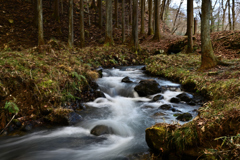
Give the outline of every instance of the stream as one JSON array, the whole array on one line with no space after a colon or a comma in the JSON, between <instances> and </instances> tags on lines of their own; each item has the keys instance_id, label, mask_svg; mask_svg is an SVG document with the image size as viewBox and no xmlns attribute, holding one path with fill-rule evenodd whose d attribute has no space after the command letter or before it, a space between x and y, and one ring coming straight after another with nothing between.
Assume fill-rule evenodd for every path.
<instances>
[{"instance_id":1,"label":"stream","mask_svg":"<svg viewBox=\"0 0 240 160\"><path fill-rule=\"evenodd\" d=\"M187 122L178 121L174 115L179 112L185 113L186 112L191 113L193 118L197 115L196 111L201 105L191 105L181 102L177 104L169 103L170 99L182 93L180 85L157 77L150 77L141 70L142 66L131 66L127 67L122 67L103 70L103 77L97 80L100 90L105 93L106 98L98 98L92 102L85 103L86 109L78 113L83 117L83 121L73 126L54 128L56 129L46 129L28 134L23 136L13 137L0 137L0 159L3 160L86 160L118 160L137 159L130 156L150 151L145 141L145 129L156 123L162 122L171 123L178 123L183 124ZM161 94L165 98L157 101L152 101L153 95L146 97L139 97L137 92L134 91L134 87L143 79L155 79L161 86L167 88ZM97 136L91 135L91 130L98 125L104 125L110 127L113 133ZM158 107L164 104L172 104L176 108L178 112L172 110L160 109ZM125 83L120 81L126 76L130 77L133 83Z\"/></svg>"}]
</instances>

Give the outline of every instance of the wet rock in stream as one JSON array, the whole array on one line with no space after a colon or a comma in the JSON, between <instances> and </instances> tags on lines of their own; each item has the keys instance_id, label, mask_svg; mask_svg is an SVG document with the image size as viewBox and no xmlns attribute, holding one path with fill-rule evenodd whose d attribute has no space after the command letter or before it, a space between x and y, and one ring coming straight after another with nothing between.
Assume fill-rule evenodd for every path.
<instances>
[{"instance_id":1,"label":"wet rock in stream","mask_svg":"<svg viewBox=\"0 0 240 160\"><path fill-rule=\"evenodd\" d=\"M146 79L148 80L141 80L139 83L134 89L139 95L141 97L145 97L149 95L154 95L152 94L160 93L162 91L161 87L155 80L151 79Z\"/></svg>"},{"instance_id":2,"label":"wet rock in stream","mask_svg":"<svg viewBox=\"0 0 240 160\"><path fill-rule=\"evenodd\" d=\"M157 96L154 96L152 100L155 102L156 101L164 99L164 96L160 95L155 95Z\"/></svg>"},{"instance_id":3,"label":"wet rock in stream","mask_svg":"<svg viewBox=\"0 0 240 160\"><path fill-rule=\"evenodd\" d=\"M127 76L123 78L121 82L128 83L132 83L133 81Z\"/></svg>"},{"instance_id":4,"label":"wet rock in stream","mask_svg":"<svg viewBox=\"0 0 240 160\"><path fill-rule=\"evenodd\" d=\"M190 94L183 92L185 93L182 93L176 96L177 97L181 99L179 100L186 102L190 102L193 98L194 97Z\"/></svg>"},{"instance_id":5,"label":"wet rock in stream","mask_svg":"<svg viewBox=\"0 0 240 160\"><path fill-rule=\"evenodd\" d=\"M172 109L172 105L170 104L164 104L160 106L159 109L168 110Z\"/></svg>"},{"instance_id":6,"label":"wet rock in stream","mask_svg":"<svg viewBox=\"0 0 240 160\"><path fill-rule=\"evenodd\" d=\"M190 120L194 117L189 113L182 113L184 114L180 114L177 116L177 120L185 122Z\"/></svg>"},{"instance_id":7,"label":"wet rock in stream","mask_svg":"<svg viewBox=\"0 0 240 160\"><path fill-rule=\"evenodd\" d=\"M92 129L90 133L96 136L98 136L106 134L113 134L113 129L110 127L103 125L98 125L96 126Z\"/></svg>"},{"instance_id":8,"label":"wet rock in stream","mask_svg":"<svg viewBox=\"0 0 240 160\"><path fill-rule=\"evenodd\" d=\"M180 98L174 97L170 99L170 102L173 103L179 103L181 101Z\"/></svg>"}]
</instances>

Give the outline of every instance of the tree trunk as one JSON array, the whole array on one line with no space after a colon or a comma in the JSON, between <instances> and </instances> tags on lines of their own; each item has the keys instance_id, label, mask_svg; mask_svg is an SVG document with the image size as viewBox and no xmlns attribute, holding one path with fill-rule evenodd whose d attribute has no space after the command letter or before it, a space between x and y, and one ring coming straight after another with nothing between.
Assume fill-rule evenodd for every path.
<instances>
[{"instance_id":1,"label":"tree trunk","mask_svg":"<svg viewBox=\"0 0 240 160\"><path fill-rule=\"evenodd\" d=\"M232 30L235 30L235 22L236 18L235 15L235 0L232 0L232 20L233 18L232 26Z\"/></svg>"},{"instance_id":2,"label":"tree trunk","mask_svg":"<svg viewBox=\"0 0 240 160\"><path fill-rule=\"evenodd\" d=\"M140 33L143 34L145 33L144 28L144 19L145 5L145 0L141 0L141 29Z\"/></svg>"},{"instance_id":3,"label":"tree trunk","mask_svg":"<svg viewBox=\"0 0 240 160\"><path fill-rule=\"evenodd\" d=\"M215 28L214 24L215 26L214 22L213 9L212 3L210 3L210 7L211 11L210 9L210 14L211 18L210 16L211 24L210 31L211 33L215 31L214 27Z\"/></svg>"},{"instance_id":4,"label":"tree trunk","mask_svg":"<svg viewBox=\"0 0 240 160\"><path fill-rule=\"evenodd\" d=\"M105 39L105 44L113 45L112 29L112 0L106 0L106 24Z\"/></svg>"},{"instance_id":5,"label":"tree trunk","mask_svg":"<svg viewBox=\"0 0 240 160\"><path fill-rule=\"evenodd\" d=\"M126 42L125 41L125 0L122 0L122 43Z\"/></svg>"},{"instance_id":6,"label":"tree trunk","mask_svg":"<svg viewBox=\"0 0 240 160\"><path fill-rule=\"evenodd\" d=\"M225 8L223 2L225 0L222 0L222 4L223 14L222 29L223 32L224 28L225 22L226 13L227 5L227 1L225 4Z\"/></svg>"},{"instance_id":7,"label":"tree trunk","mask_svg":"<svg viewBox=\"0 0 240 160\"><path fill-rule=\"evenodd\" d=\"M85 39L84 23L84 7L83 0L80 0L80 43L81 47L84 47Z\"/></svg>"},{"instance_id":8,"label":"tree trunk","mask_svg":"<svg viewBox=\"0 0 240 160\"><path fill-rule=\"evenodd\" d=\"M134 44L134 49L137 50L138 50L139 46L138 39L138 0L133 0L133 11L132 15L133 13L132 17L133 16L132 31L132 36Z\"/></svg>"},{"instance_id":9,"label":"tree trunk","mask_svg":"<svg viewBox=\"0 0 240 160\"><path fill-rule=\"evenodd\" d=\"M163 17L165 8L166 0L162 0L161 10L160 15L160 20L164 21L163 20L164 16ZM158 8L159 6L159 1L158 3Z\"/></svg>"},{"instance_id":10,"label":"tree trunk","mask_svg":"<svg viewBox=\"0 0 240 160\"><path fill-rule=\"evenodd\" d=\"M153 26L152 22L153 8L153 1L151 0L149 0L149 6L148 4L149 10L149 14L148 29L148 35L153 35Z\"/></svg>"},{"instance_id":11,"label":"tree trunk","mask_svg":"<svg viewBox=\"0 0 240 160\"><path fill-rule=\"evenodd\" d=\"M168 13L169 15L168 11L169 13L169 8L171 1L172 0L167 0L166 6L165 9L166 7L165 12L164 16L165 14L164 18L164 22L168 25L168 22L167 24L168 21L167 22L168 19Z\"/></svg>"},{"instance_id":12,"label":"tree trunk","mask_svg":"<svg viewBox=\"0 0 240 160\"><path fill-rule=\"evenodd\" d=\"M192 53L193 51L193 41L192 37L193 33L192 34L193 28L193 0L187 0L187 22L188 38L188 42L187 53Z\"/></svg>"},{"instance_id":13,"label":"tree trunk","mask_svg":"<svg viewBox=\"0 0 240 160\"><path fill-rule=\"evenodd\" d=\"M73 31L74 33L73 28L73 0L69 0L69 27L68 42L68 46L71 50L73 47L74 39L74 35Z\"/></svg>"},{"instance_id":14,"label":"tree trunk","mask_svg":"<svg viewBox=\"0 0 240 160\"><path fill-rule=\"evenodd\" d=\"M201 55L201 65L199 69L199 70L203 70L211 68L217 65L217 60L214 54L211 41L210 34L210 27L209 23L210 17L210 5L211 1L209 0L202 0L202 8L201 25Z\"/></svg>"},{"instance_id":15,"label":"tree trunk","mask_svg":"<svg viewBox=\"0 0 240 160\"><path fill-rule=\"evenodd\" d=\"M155 33L153 39L155 39L159 41L160 41L160 26L159 11L159 0L154 0L155 14Z\"/></svg>"},{"instance_id":16,"label":"tree trunk","mask_svg":"<svg viewBox=\"0 0 240 160\"><path fill-rule=\"evenodd\" d=\"M56 21L59 21L60 20L59 13L59 0L54 0L54 17Z\"/></svg>"},{"instance_id":17,"label":"tree trunk","mask_svg":"<svg viewBox=\"0 0 240 160\"><path fill-rule=\"evenodd\" d=\"M129 0L129 23L132 24L132 0Z\"/></svg>"},{"instance_id":18,"label":"tree trunk","mask_svg":"<svg viewBox=\"0 0 240 160\"><path fill-rule=\"evenodd\" d=\"M34 19L34 21L33 22L36 27L38 27L38 4L36 0L34 0L33 3Z\"/></svg>"},{"instance_id":19,"label":"tree trunk","mask_svg":"<svg viewBox=\"0 0 240 160\"><path fill-rule=\"evenodd\" d=\"M194 18L194 35L198 34L197 33L197 20L198 19Z\"/></svg>"},{"instance_id":20,"label":"tree trunk","mask_svg":"<svg viewBox=\"0 0 240 160\"><path fill-rule=\"evenodd\" d=\"M98 0L98 4L99 16L99 27L102 28L103 24L102 11L102 0Z\"/></svg>"},{"instance_id":21,"label":"tree trunk","mask_svg":"<svg viewBox=\"0 0 240 160\"><path fill-rule=\"evenodd\" d=\"M117 29L118 27L118 0L114 0L115 10L115 17L116 25L115 23Z\"/></svg>"},{"instance_id":22,"label":"tree trunk","mask_svg":"<svg viewBox=\"0 0 240 160\"><path fill-rule=\"evenodd\" d=\"M95 1L96 0L92 0L91 7L92 8L96 9L94 8L96 8Z\"/></svg>"},{"instance_id":23,"label":"tree trunk","mask_svg":"<svg viewBox=\"0 0 240 160\"><path fill-rule=\"evenodd\" d=\"M172 33L173 35L174 31L176 31L175 27L178 16L181 8L181 6L183 2L183 0L181 0L179 7L177 11L173 25L172 29Z\"/></svg>"},{"instance_id":24,"label":"tree trunk","mask_svg":"<svg viewBox=\"0 0 240 160\"><path fill-rule=\"evenodd\" d=\"M229 30L232 30L231 15L231 12L230 14L231 9L230 6L231 8L230 4L230 0L228 0L228 14L229 26Z\"/></svg>"},{"instance_id":25,"label":"tree trunk","mask_svg":"<svg viewBox=\"0 0 240 160\"><path fill-rule=\"evenodd\" d=\"M217 23L217 31L220 31L220 10L219 8L217 15L218 22Z\"/></svg>"},{"instance_id":26,"label":"tree trunk","mask_svg":"<svg viewBox=\"0 0 240 160\"><path fill-rule=\"evenodd\" d=\"M37 0L37 4L38 18L38 46L43 45L44 45L43 30L43 21L42 6L42 0Z\"/></svg>"},{"instance_id":27,"label":"tree trunk","mask_svg":"<svg viewBox=\"0 0 240 160\"><path fill-rule=\"evenodd\" d=\"M91 19L89 7L89 0L87 0L87 4L88 18L88 25L91 26Z\"/></svg>"}]
</instances>

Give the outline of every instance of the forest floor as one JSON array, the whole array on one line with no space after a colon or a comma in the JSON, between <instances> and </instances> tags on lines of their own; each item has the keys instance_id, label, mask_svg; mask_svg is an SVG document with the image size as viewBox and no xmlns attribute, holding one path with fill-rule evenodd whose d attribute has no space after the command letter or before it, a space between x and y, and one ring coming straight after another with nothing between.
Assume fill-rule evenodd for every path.
<instances>
[{"instance_id":1,"label":"forest floor","mask_svg":"<svg viewBox=\"0 0 240 160\"><path fill-rule=\"evenodd\" d=\"M199 136L197 140L191 137L198 144L193 144L187 141L183 141L187 147L186 148L198 145L205 146L203 154L222 157L226 155L235 157L239 150L238 140L234 138L238 136L239 130L240 104L240 31L229 31L215 32L211 34L212 42L215 55L220 59L232 63L230 66L218 66L202 73L197 70L200 65L201 44L200 35L195 35L194 46L194 54L183 54L186 47L187 39L185 36L179 36L171 35L167 26L161 25L164 28L160 42L152 40L152 35L143 34L139 35L139 39L141 48L140 52L134 52L129 45L131 31L131 27L126 27L127 42L123 44L121 42L121 28L114 28L113 35L115 46L104 46L104 28L100 29L96 24L95 15L97 15L93 9L91 11L91 25L88 24L88 20L86 15L85 22L86 47L82 49L78 47L80 43L79 37L80 33L78 28L79 24L79 14L77 4L74 10L75 18L74 26L75 34L75 50L69 50L66 45L68 34L68 5L64 4L64 14L61 14L61 21L55 21L53 17L53 11L50 7L49 1L43 0L44 16L44 37L46 44L43 52L39 54L37 46L37 27L35 27L33 21L34 15L31 3L14 0L9 0L0 4L0 112L0 129L2 129L11 118L13 114L9 113L3 109L7 102L12 102L16 103L20 110L16 118L22 121L23 125L27 123L42 124L44 115L42 114L44 111L54 109L61 106L66 102L68 107L72 101L85 101L93 99L94 97L90 90L94 85L93 81L98 77L95 69L100 66L107 67L126 65L146 64L147 70L154 74L163 76L181 83L186 90L198 92L205 96L209 101L204 106L199 109L199 117L185 127L192 128L197 131ZM147 34L147 23L148 17L145 17L146 23L145 30ZM210 148L204 141L211 142L212 146ZM118 16L120 22L121 15ZM180 140L184 139L180 135ZM172 53L182 52L179 54Z\"/></svg>"}]
</instances>

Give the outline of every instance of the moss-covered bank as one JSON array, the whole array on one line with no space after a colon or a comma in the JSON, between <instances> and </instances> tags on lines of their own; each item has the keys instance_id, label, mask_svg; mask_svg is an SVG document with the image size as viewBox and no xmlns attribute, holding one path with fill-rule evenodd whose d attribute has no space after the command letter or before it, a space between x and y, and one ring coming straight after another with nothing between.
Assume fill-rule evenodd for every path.
<instances>
[{"instance_id":1,"label":"moss-covered bank","mask_svg":"<svg viewBox=\"0 0 240 160\"><path fill-rule=\"evenodd\" d=\"M70 107L74 109L80 106L81 102L91 100L96 96L94 90L97 87L94 81L99 76L95 69L100 66L105 67L123 65L144 64L144 60L148 57L148 53L143 51L139 52L134 52L125 46L119 46L87 47L83 49L76 48L72 50L67 49L66 45L55 40L51 40L45 45L41 47L41 53L39 53L40 49L37 47L21 51L7 51L5 50L0 52L0 117L0 129L2 129L14 114L8 112L4 107L7 102L10 102L17 105L19 112L16 118L22 122L37 121L41 124L46 117L49 120L54 119L53 117L49 117L49 114L58 115L54 110L61 108L61 112Z\"/></svg>"},{"instance_id":2,"label":"moss-covered bank","mask_svg":"<svg viewBox=\"0 0 240 160\"><path fill-rule=\"evenodd\" d=\"M234 64L230 66L220 66L204 72L199 72L197 70L200 66L200 55L195 55L177 54L175 55L159 55L150 57L146 65L148 71L153 74L162 76L180 82L186 91L194 91L200 93L206 97L209 101L200 108L198 116L192 121L182 126L161 124L157 124L147 129L146 130L146 139L150 147L155 150L165 153L169 152L170 150L180 154L188 154L196 157L200 156L209 159L216 159L220 158L227 159L237 159L240 150L239 146L240 132L240 66L240 59L227 60Z\"/></svg>"}]
</instances>

